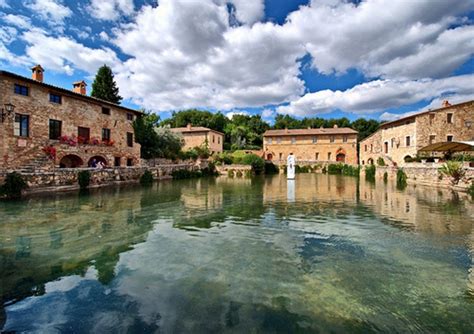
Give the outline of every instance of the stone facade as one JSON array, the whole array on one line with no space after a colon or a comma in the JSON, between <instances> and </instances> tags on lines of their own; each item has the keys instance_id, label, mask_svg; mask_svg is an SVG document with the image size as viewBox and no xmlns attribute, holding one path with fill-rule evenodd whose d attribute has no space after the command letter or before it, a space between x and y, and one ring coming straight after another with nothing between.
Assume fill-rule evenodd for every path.
<instances>
[{"instance_id":1,"label":"stone facade","mask_svg":"<svg viewBox=\"0 0 474 334\"><path fill-rule=\"evenodd\" d=\"M140 112L85 95L85 83L81 82L75 84L76 92L45 84L39 81L43 78L35 73L36 66L33 70L33 76L36 80L25 78L12 73L0 71L0 106L10 103L15 106L14 115L6 115L0 126L0 169L11 169L46 170L56 167L84 167L94 158L102 161L108 166L140 165L140 145L134 142L133 120ZM42 149L49 146L55 147L56 157L53 162ZM87 135L87 131L90 138L83 141L80 135ZM65 143L66 136L70 144ZM63 136L63 141L57 139Z\"/></svg>"},{"instance_id":2,"label":"stone facade","mask_svg":"<svg viewBox=\"0 0 474 334\"><path fill-rule=\"evenodd\" d=\"M275 161L286 161L287 157L290 153L294 154L298 163L333 162L340 162L354 165L358 163L357 154L357 132L349 128L336 128L306 129L301 129L269 130L264 133L264 145L265 159Z\"/></svg>"},{"instance_id":3,"label":"stone facade","mask_svg":"<svg viewBox=\"0 0 474 334\"><path fill-rule=\"evenodd\" d=\"M415 157L422 148L434 143L452 141L474 141L474 101L467 102L455 105L450 105L446 101L444 106L440 109L424 112L395 121L382 124L377 132L360 142L360 161L362 165L376 163L379 158L383 158L387 165L393 165L404 166L406 157Z\"/></svg>"},{"instance_id":4,"label":"stone facade","mask_svg":"<svg viewBox=\"0 0 474 334\"><path fill-rule=\"evenodd\" d=\"M185 144L182 150L188 150L196 147L200 147L206 144L211 153L218 153L223 152L224 134L220 132L208 128L202 127L194 127L189 123L187 127L177 128L172 128L171 131L179 133L183 136Z\"/></svg>"}]
</instances>

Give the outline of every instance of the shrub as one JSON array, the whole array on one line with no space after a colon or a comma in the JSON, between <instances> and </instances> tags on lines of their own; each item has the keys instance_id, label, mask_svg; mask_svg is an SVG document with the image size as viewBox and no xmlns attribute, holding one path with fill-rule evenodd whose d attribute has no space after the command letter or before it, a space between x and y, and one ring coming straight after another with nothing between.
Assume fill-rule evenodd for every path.
<instances>
[{"instance_id":1,"label":"shrub","mask_svg":"<svg viewBox=\"0 0 474 334\"><path fill-rule=\"evenodd\" d=\"M407 176L403 169L398 169L397 172L396 180L396 184L397 188L402 190L406 188L407 184Z\"/></svg>"},{"instance_id":2,"label":"shrub","mask_svg":"<svg viewBox=\"0 0 474 334\"><path fill-rule=\"evenodd\" d=\"M360 171L360 167L358 166L353 166L345 164L344 164L342 169L342 173L343 175L359 177Z\"/></svg>"},{"instance_id":3,"label":"shrub","mask_svg":"<svg viewBox=\"0 0 474 334\"><path fill-rule=\"evenodd\" d=\"M384 171L383 178L384 183L387 183L388 181L388 174L389 173L385 172Z\"/></svg>"},{"instance_id":4,"label":"shrub","mask_svg":"<svg viewBox=\"0 0 474 334\"><path fill-rule=\"evenodd\" d=\"M265 164L265 163L264 159L254 154L246 154L242 159L242 164L249 165L251 165L254 172L254 173L258 175L264 172Z\"/></svg>"},{"instance_id":5,"label":"shrub","mask_svg":"<svg viewBox=\"0 0 474 334\"><path fill-rule=\"evenodd\" d=\"M0 194L4 196L9 199L19 199L22 195L22 191L28 188L27 184L23 177L18 172L14 172L7 174L4 183L0 188Z\"/></svg>"},{"instance_id":6,"label":"shrub","mask_svg":"<svg viewBox=\"0 0 474 334\"><path fill-rule=\"evenodd\" d=\"M80 171L78 174L78 182L81 189L86 189L89 187L91 178L91 174L89 171L85 170L86 171Z\"/></svg>"},{"instance_id":7,"label":"shrub","mask_svg":"<svg viewBox=\"0 0 474 334\"><path fill-rule=\"evenodd\" d=\"M152 173L148 170L146 170L140 178L140 184L143 186L147 186L152 184L153 182L153 177Z\"/></svg>"},{"instance_id":8,"label":"shrub","mask_svg":"<svg viewBox=\"0 0 474 334\"><path fill-rule=\"evenodd\" d=\"M231 155L225 152L223 152L214 156L214 160L216 163L220 163L224 164L229 165L233 163L233 159Z\"/></svg>"},{"instance_id":9,"label":"shrub","mask_svg":"<svg viewBox=\"0 0 474 334\"><path fill-rule=\"evenodd\" d=\"M310 173L311 171L311 170L310 166L305 165L300 167L299 168L299 173Z\"/></svg>"},{"instance_id":10,"label":"shrub","mask_svg":"<svg viewBox=\"0 0 474 334\"><path fill-rule=\"evenodd\" d=\"M385 162L383 158L381 157L380 156L377 160L377 165L380 166L385 166Z\"/></svg>"},{"instance_id":11,"label":"shrub","mask_svg":"<svg viewBox=\"0 0 474 334\"><path fill-rule=\"evenodd\" d=\"M339 163L340 164L330 164L327 169L328 174L342 174L343 164Z\"/></svg>"},{"instance_id":12,"label":"shrub","mask_svg":"<svg viewBox=\"0 0 474 334\"><path fill-rule=\"evenodd\" d=\"M234 170L232 169L228 170L227 173L228 177L232 177L230 178L234 177Z\"/></svg>"},{"instance_id":13,"label":"shrub","mask_svg":"<svg viewBox=\"0 0 474 334\"><path fill-rule=\"evenodd\" d=\"M322 173L325 174L327 173L327 168L325 165L322 169Z\"/></svg>"},{"instance_id":14,"label":"shrub","mask_svg":"<svg viewBox=\"0 0 474 334\"><path fill-rule=\"evenodd\" d=\"M371 181L375 181L375 177L376 169L375 165L369 165L365 167L365 176L366 180Z\"/></svg>"},{"instance_id":15,"label":"shrub","mask_svg":"<svg viewBox=\"0 0 474 334\"><path fill-rule=\"evenodd\" d=\"M439 172L444 175L451 177L451 181L452 185L457 185L461 179L465 176L465 170L464 170L462 162L452 161L448 161L439 168Z\"/></svg>"},{"instance_id":16,"label":"shrub","mask_svg":"<svg viewBox=\"0 0 474 334\"><path fill-rule=\"evenodd\" d=\"M277 166L271 162L266 162L264 168L265 174L269 174L267 175L274 174L278 174L279 172L279 170Z\"/></svg>"},{"instance_id":17,"label":"shrub","mask_svg":"<svg viewBox=\"0 0 474 334\"><path fill-rule=\"evenodd\" d=\"M473 181L468 189L468 195L469 193L474 200L474 183Z\"/></svg>"}]
</instances>

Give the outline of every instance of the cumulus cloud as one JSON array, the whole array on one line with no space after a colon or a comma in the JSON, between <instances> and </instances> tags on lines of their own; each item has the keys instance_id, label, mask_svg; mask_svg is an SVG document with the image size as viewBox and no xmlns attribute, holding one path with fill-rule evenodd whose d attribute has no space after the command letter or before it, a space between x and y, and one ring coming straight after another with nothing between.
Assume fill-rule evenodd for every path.
<instances>
[{"instance_id":1,"label":"cumulus cloud","mask_svg":"<svg viewBox=\"0 0 474 334\"><path fill-rule=\"evenodd\" d=\"M27 43L26 54L34 63L42 64L46 68L70 75L74 73L75 68L91 73L95 73L100 66L107 64L114 67L119 61L114 51L108 48L96 49L90 48L83 45L68 37L61 36L57 37L48 36L43 30L36 29L23 33L21 38Z\"/></svg>"},{"instance_id":2,"label":"cumulus cloud","mask_svg":"<svg viewBox=\"0 0 474 334\"><path fill-rule=\"evenodd\" d=\"M134 5L133 0L91 0L90 4L88 9L92 16L98 19L103 20L113 21L119 19L122 14L128 16L134 12Z\"/></svg>"},{"instance_id":3,"label":"cumulus cloud","mask_svg":"<svg viewBox=\"0 0 474 334\"><path fill-rule=\"evenodd\" d=\"M236 16L239 21L243 23L251 24L261 20L263 18L265 6L263 0L254 0L250 1L246 0L230 0L229 2L235 6L236 10Z\"/></svg>"},{"instance_id":4,"label":"cumulus cloud","mask_svg":"<svg viewBox=\"0 0 474 334\"><path fill-rule=\"evenodd\" d=\"M3 16L2 19L7 24L15 26L21 29L30 29L32 28L31 21L28 17L21 15L8 14L8 15Z\"/></svg>"},{"instance_id":5,"label":"cumulus cloud","mask_svg":"<svg viewBox=\"0 0 474 334\"><path fill-rule=\"evenodd\" d=\"M61 26L64 24L64 20L72 15L70 8L63 4L61 0L27 0L24 4L25 6L35 13L35 16L38 16L49 24L55 26Z\"/></svg>"},{"instance_id":6,"label":"cumulus cloud","mask_svg":"<svg viewBox=\"0 0 474 334\"><path fill-rule=\"evenodd\" d=\"M365 114L379 112L385 109L390 108L398 107L415 103L419 101L435 98L441 99L445 96L453 96L452 100L461 97L465 98L470 96L474 96L474 87L471 82L474 82L474 74L470 74L440 79L406 80L377 80L361 84L344 91L337 91L325 90L313 93L309 93L294 101L288 105L277 108L277 112L292 115L304 116L327 113L336 110L341 110L358 114ZM438 103L438 107L442 104Z\"/></svg>"}]
</instances>

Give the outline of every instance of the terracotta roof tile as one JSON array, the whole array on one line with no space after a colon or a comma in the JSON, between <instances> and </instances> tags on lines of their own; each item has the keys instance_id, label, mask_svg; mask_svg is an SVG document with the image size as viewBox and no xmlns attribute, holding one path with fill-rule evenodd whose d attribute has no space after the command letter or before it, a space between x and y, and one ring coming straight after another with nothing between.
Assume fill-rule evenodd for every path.
<instances>
[{"instance_id":1,"label":"terracotta roof tile","mask_svg":"<svg viewBox=\"0 0 474 334\"><path fill-rule=\"evenodd\" d=\"M350 128L317 128L315 129L287 129L271 130L267 130L264 134L264 136L288 136L309 135L325 135L348 134L357 134L358 132Z\"/></svg>"}]
</instances>

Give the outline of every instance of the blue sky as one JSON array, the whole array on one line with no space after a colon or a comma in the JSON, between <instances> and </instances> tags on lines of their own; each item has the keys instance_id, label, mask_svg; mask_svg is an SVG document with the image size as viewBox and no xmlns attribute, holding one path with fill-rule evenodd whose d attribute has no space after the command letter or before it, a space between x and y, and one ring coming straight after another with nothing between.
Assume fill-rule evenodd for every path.
<instances>
[{"instance_id":1,"label":"blue sky","mask_svg":"<svg viewBox=\"0 0 474 334\"><path fill-rule=\"evenodd\" d=\"M151 110L165 117L173 110L199 108L231 114L236 113L261 114L270 122L278 112L300 117L304 116L391 119L429 108L439 107L443 98L455 103L474 99L474 2L469 0L435 1L428 0L406 1L371 0L361 1L327 0L199 0L86 0L82 1L56 0L0 0L0 65L2 69L29 76L31 66L38 63L46 69L45 81L69 89L73 81L85 79L90 85L97 68L103 64L111 66L118 82L124 105Z\"/></svg>"}]
</instances>

